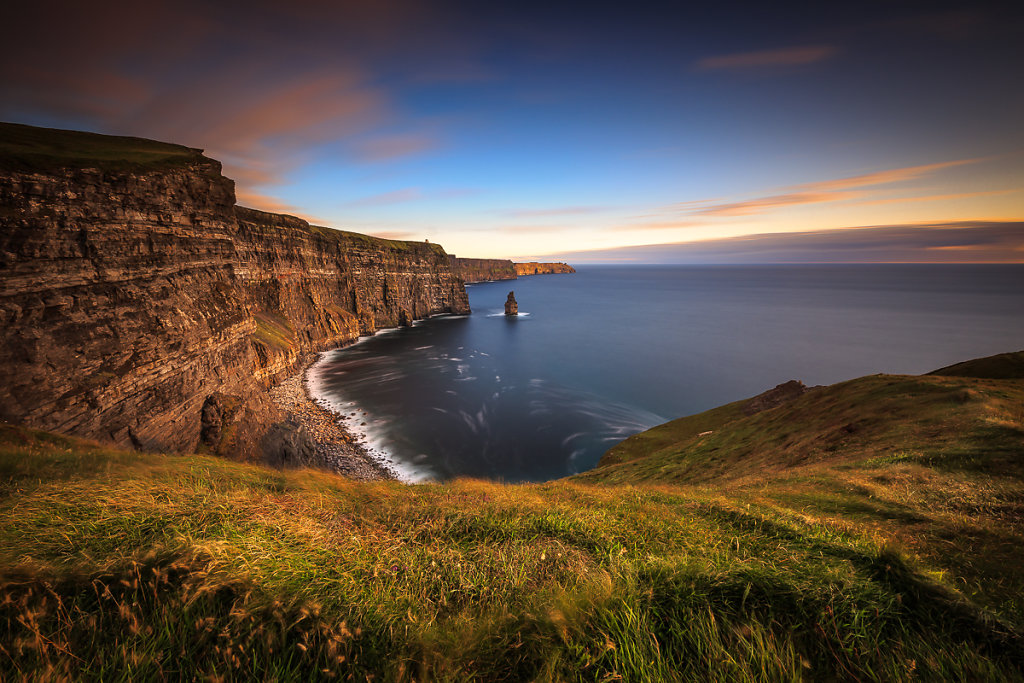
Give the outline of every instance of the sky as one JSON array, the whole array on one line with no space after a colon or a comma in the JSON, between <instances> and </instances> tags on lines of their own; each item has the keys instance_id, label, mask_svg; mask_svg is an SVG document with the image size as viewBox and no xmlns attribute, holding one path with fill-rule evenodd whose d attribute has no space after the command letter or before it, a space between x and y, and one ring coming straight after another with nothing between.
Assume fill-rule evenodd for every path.
<instances>
[{"instance_id":1,"label":"sky","mask_svg":"<svg viewBox=\"0 0 1024 683\"><path fill-rule=\"evenodd\" d=\"M429 240L460 256L604 262L1024 261L1024 4L1017 2L699 3L361 0L77 2L41 0L5 8L0 31L0 120L145 137L202 148L235 180L239 204L301 216L318 224L398 239Z\"/></svg>"}]
</instances>

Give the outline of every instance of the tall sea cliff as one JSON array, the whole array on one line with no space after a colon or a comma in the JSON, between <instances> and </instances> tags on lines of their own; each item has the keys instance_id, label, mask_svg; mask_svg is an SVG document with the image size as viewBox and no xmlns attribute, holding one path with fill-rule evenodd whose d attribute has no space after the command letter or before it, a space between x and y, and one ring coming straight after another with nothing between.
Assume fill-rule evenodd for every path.
<instances>
[{"instance_id":1,"label":"tall sea cliff","mask_svg":"<svg viewBox=\"0 0 1024 683\"><path fill-rule=\"evenodd\" d=\"M467 283L473 283L502 280L513 280L523 276L547 274L570 274L576 272L574 268L565 263L539 262L516 263L506 259L492 259L462 258L454 256L450 257L453 271Z\"/></svg>"},{"instance_id":2,"label":"tall sea cliff","mask_svg":"<svg viewBox=\"0 0 1024 683\"><path fill-rule=\"evenodd\" d=\"M283 417L268 399L268 388L295 369L305 354L349 343L362 335L436 314L470 312L465 289L441 245L389 240L314 226L298 218L236 206L233 181L221 175L221 165L195 149L150 141L0 124L0 420L144 449L189 451L199 449L251 459L274 458L266 435Z\"/></svg>"}]
</instances>

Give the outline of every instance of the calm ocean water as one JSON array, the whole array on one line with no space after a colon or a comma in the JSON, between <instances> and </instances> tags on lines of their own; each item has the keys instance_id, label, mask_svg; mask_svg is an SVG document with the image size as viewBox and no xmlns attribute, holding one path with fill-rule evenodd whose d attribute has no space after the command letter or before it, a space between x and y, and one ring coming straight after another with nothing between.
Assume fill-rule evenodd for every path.
<instances>
[{"instance_id":1,"label":"calm ocean water","mask_svg":"<svg viewBox=\"0 0 1024 683\"><path fill-rule=\"evenodd\" d=\"M469 286L472 316L434 318L407 329L380 333L353 346L326 354L310 374L313 392L347 416L349 428L361 433L411 481L461 476L537 482L591 469L607 448L629 435L665 421L756 394L792 378L822 385L877 372L917 374L969 358L1024 348L1024 266L932 266L876 265L870 266L715 266L581 267L576 275L541 276ZM502 314L506 294L514 288L522 315L508 320Z\"/></svg>"}]
</instances>

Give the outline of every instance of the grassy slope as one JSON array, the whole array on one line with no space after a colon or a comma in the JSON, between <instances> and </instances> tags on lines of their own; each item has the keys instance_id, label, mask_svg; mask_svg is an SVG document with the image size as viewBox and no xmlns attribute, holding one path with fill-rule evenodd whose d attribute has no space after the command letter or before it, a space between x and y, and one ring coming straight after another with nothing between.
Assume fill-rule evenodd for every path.
<instances>
[{"instance_id":1,"label":"grassy slope","mask_svg":"<svg viewBox=\"0 0 1024 683\"><path fill-rule=\"evenodd\" d=\"M411 487L393 483L359 484L315 471L279 472L202 456L175 457L129 453L14 427L0 429L0 670L32 676L47 670L89 677L188 677L218 672L263 677L314 676L417 680L679 680L968 678L997 680L1024 676L1023 489L1020 469L1024 438L1024 382L962 378L875 376L812 392L794 402L747 418L737 404L662 426L608 457L617 461L581 477L539 485L509 486L471 481Z\"/></svg>"},{"instance_id":2,"label":"grassy slope","mask_svg":"<svg viewBox=\"0 0 1024 683\"><path fill-rule=\"evenodd\" d=\"M1024 351L1019 351L966 361L933 371L931 375L976 377L977 378L1008 379L1024 379Z\"/></svg>"},{"instance_id":3,"label":"grassy slope","mask_svg":"<svg viewBox=\"0 0 1024 683\"><path fill-rule=\"evenodd\" d=\"M76 131L43 128L11 123L0 123L0 159L4 168L42 172L67 167L81 168L89 167L112 171L185 166L201 160L209 161L202 156L202 150L140 138L103 135Z\"/></svg>"}]
</instances>

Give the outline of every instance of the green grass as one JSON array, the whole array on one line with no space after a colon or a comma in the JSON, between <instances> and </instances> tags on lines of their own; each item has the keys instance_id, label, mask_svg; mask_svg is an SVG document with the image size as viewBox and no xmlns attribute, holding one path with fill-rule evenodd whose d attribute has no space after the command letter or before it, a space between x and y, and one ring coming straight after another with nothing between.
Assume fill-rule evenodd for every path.
<instances>
[{"instance_id":1,"label":"green grass","mask_svg":"<svg viewBox=\"0 0 1024 683\"><path fill-rule=\"evenodd\" d=\"M421 254L432 253L438 256L445 256L444 248L440 244L417 241L394 240L321 226L313 225L302 219L284 214L271 213L246 207L236 206L235 211L239 220L251 223L265 228L286 229L309 234L337 244L345 250L357 248L387 253L392 252L403 254L414 252Z\"/></svg>"},{"instance_id":2,"label":"green grass","mask_svg":"<svg viewBox=\"0 0 1024 683\"><path fill-rule=\"evenodd\" d=\"M0 678L179 679L207 678L483 681L862 680L1010 680L1024 678L1024 481L1021 476L1024 389L1019 382L963 378L874 376L810 392L791 402L748 417L741 402L663 426L614 448L603 466L582 476L538 485L510 485L468 480L409 487L395 482L359 483L316 471L278 471L201 455L138 454L13 426L0 426Z\"/></svg>"},{"instance_id":3,"label":"green grass","mask_svg":"<svg viewBox=\"0 0 1024 683\"><path fill-rule=\"evenodd\" d=\"M290 322L284 317L278 314L263 311L254 313L256 328L252 336L267 347L276 351L287 352L296 349L295 331Z\"/></svg>"},{"instance_id":4,"label":"green grass","mask_svg":"<svg viewBox=\"0 0 1024 683\"><path fill-rule=\"evenodd\" d=\"M580 476L583 480L606 483L677 482L690 484L775 476L805 466L914 461L948 469L1003 468L1016 477L1024 476L1024 461L1019 456L1024 449L1024 384L1014 381L986 380L964 377L875 375L816 389L778 407L748 416L744 414L742 401L667 423L629 438L608 451L597 468Z\"/></svg>"},{"instance_id":5,"label":"green grass","mask_svg":"<svg viewBox=\"0 0 1024 683\"><path fill-rule=\"evenodd\" d=\"M202 150L139 138L103 135L76 131L43 128L11 123L0 123L0 162L5 168L33 172L44 172L62 168L96 168L109 171L129 171L189 166L200 161L211 163L202 154Z\"/></svg>"}]
</instances>

